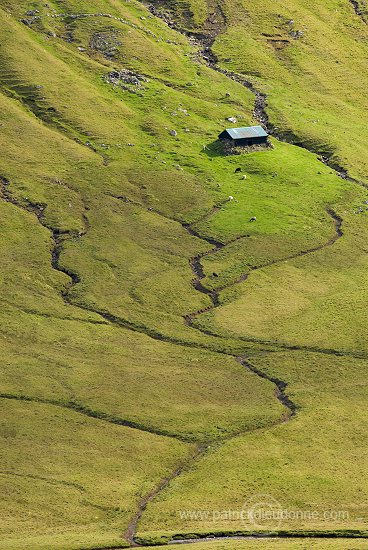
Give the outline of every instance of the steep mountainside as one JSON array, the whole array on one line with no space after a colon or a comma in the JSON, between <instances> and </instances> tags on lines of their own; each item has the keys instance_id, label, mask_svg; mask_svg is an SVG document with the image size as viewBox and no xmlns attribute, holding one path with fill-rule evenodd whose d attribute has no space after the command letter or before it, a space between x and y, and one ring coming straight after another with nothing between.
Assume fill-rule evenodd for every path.
<instances>
[{"instance_id":1,"label":"steep mountainside","mask_svg":"<svg viewBox=\"0 0 368 550\"><path fill-rule=\"evenodd\" d=\"M131 545L163 544L175 539L271 532L279 536L366 536L368 488L366 435L367 401L365 382L368 364L367 273L368 152L366 137L368 18L365 2L329 1L161 0L151 5L131 0L56 0L52 1L0 0L0 250L0 347L1 465L2 513L0 550L123 548ZM261 123L272 135L270 148L241 155L224 155L216 139L232 117L242 126ZM240 520L218 511L248 509L266 496L266 506L318 514L290 514L279 525ZM208 548L246 548L248 543L223 540ZM283 540L272 547L288 548Z\"/></svg>"}]
</instances>

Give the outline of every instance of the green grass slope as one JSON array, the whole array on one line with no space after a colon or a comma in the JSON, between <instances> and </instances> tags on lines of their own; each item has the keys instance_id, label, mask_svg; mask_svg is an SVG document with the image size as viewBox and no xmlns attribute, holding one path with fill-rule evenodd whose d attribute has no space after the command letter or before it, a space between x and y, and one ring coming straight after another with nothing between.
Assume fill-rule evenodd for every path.
<instances>
[{"instance_id":1,"label":"green grass slope","mask_svg":"<svg viewBox=\"0 0 368 550\"><path fill-rule=\"evenodd\" d=\"M243 125L255 122L253 92L207 66L192 43L139 3L119 0L57 0L45 2L0 0L0 252L0 387L3 502L0 548L57 549L127 547L137 512L144 511L137 532L145 542L167 541L167 535L239 530L230 520L218 523L182 521L178 509L239 507L246 498L267 491L286 506L300 509L342 507L350 512L348 522L284 523L287 530L364 530L366 494L364 433L366 400L364 395L365 345L366 190L341 178L309 151L272 138L272 149L240 156L223 156L214 141L233 115ZM268 95L268 114L281 133L315 150L334 154L334 160L360 178L367 176L364 132L365 76L360 74L366 52L367 27L348 2L322 2L253 3L228 0L220 4L225 15L212 25L221 30L213 47L222 67L242 73ZM196 0L157 3L156 7L193 32L208 32L216 3ZM290 397L298 406L296 419L276 397L275 378L287 381ZM314 353L280 351L281 346L344 350L349 359ZM203 292L195 289L193 267L201 257ZM248 353L262 376L240 364L235 357ZM219 307L213 309L209 291L220 289ZM290 34L296 27L305 33L297 41ZM230 547L226 541L214 543L214 548ZM250 279L236 284L249 271ZM287 17L296 21L285 28ZM312 461L321 452L324 460ZM361 491L353 479L361 479Z\"/></svg>"},{"instance_id":2,"label":"green grass slope","mask_svg":"<svg viewBox=\"0 0 368 550\"><path fill-rule=\"evenodd\" d=\"M283 134L292 136L295 141L305 143L317 150L333 154L334 161L347 168L352 174L367 179L366 144L362 138L366 124L367 81L364 66L367 55L367 31L366 22L354 12L353 3L347 0L331 0L322 3L317 0L306 2L296 0L269 2L265 0L256 3L245 0L225 0L224 5L227 21L227 31L218 37L215 46L220 62L230 69L247 75L260 88L268 94L268 109L272 122Z\"/></svg>"},{"instance_id":3,"label":"green grass slope","mask_svg":"<svg viewBox=\"0 0 368 550\"><path fill-rule=\"evenodd\" d=\"M150 490L156 479L168 475L188 451L183 443L96 420L81 417L78 413L50 405L8 400L1 400L2 425L1 430L1 490L3 497L1 548L7 549L44 548L90 548L99 545L122 545L121 529L134 512L138 497Z\"/></svg>"},{"instance_id":4,"label":"green grass slope","mask_svg":"<svg viewBox=\"0 0 368 550\"><path fill-rule=\"evenodd\" d=\"M288 381L288 395L298 407L296 418L270 430L263 430L234 438L219 449L212 449L196 467L175 481L165 494L160 495L148 509L141 525L143 541L158 538L163 531L168 535L180 533L211 533L242 532L246 533L285 530L290 532L366 530L367 516L366 512L367 486L364 436L366 417L364 382L367 364L364 360L341 358L300 352L283 353L249 359L261 371ZM246 516L239 516L240 512L250 510L253 497L256 501L266 501L266 510L285 510L288 514L282 521L261 519L253 521ZM345 512L341 517L330 512Z\"/></svg>"}]
</instances>

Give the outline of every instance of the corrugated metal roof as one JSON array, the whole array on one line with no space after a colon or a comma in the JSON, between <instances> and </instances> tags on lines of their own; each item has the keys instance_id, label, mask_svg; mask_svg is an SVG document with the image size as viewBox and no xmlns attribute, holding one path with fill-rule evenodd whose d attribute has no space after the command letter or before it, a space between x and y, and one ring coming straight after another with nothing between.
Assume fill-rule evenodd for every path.
<instances>
[{"instance_id":1,"label":"corrugated metal roof","mask_svg":"<svg viewBox=\"0 0 368 550\"><path fill-rule=\"evenodd\" d=\"M266 131L260 126L254 126L250 127L232 128L226 130L232 139L237 140L235 139L240 139L260 137L267 137L268 135Z\"/></svg>"}]
</instances>

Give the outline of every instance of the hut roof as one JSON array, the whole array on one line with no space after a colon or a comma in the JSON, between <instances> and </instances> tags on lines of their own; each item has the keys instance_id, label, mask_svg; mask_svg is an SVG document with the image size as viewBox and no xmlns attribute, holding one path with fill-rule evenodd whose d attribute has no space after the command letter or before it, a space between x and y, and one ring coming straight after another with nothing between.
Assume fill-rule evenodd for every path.
<instances>
[{"instance_id":1,"label":"hut roof","mask_svg":"<svg viewBox=\"0 0 368 550\"><path fill-rule=\"evenodd\" d=\"M260 126L253 126L251 127L231 128L225 130L233 140L242 139L261 137L267 137L268 133Z\"/></svg>"}]
</instances>

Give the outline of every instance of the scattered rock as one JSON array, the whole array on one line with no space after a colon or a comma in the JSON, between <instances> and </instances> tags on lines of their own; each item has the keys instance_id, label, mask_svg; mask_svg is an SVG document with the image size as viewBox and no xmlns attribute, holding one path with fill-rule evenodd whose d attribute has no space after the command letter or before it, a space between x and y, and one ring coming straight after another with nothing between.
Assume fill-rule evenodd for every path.
<instances>
[{"instance_id":1,"label":"scattered rock","mask_svg":"<svg viewBox=\"0 0 368 550\"><path fill-rule=\"evenodd\" d=\"M247 177L245 174L241 176L243 177L240 179L245 180L247 179Z\"/></svg>"},{"instance_id":2,"label":"scattered rock","mask_svg":"<svg viewBox=\"0 0 368 550\"><path fill-rule=\"evenodd\" d=\"M228 121L234 124L237 123L237 119L234 117L231 117L227 118L227 120Z\"/></svg>"},{"instance_id":3,"label":"scattered rock","mask_svg":"<svg viewBox=\"0 0 368 550\"><path fill-rule=\"evenodd\" d=\"M139 74L129 70L125 69L115 70L110 72L105 76L105 80L110 83L116 85L124 85L124 84L132 86L136 88L142 88L142 82L148 82L148 79Z\"/></svg>"},{"instance_id":4,"label":"scattered rock","mask_svg":"<svg viewBox=\"0 0 368 550\"><path fill-rule=\"evenodd\" d=\"M252 222L258 221L257 220L256 216L252 216L254 217L251 217L249 221Z\"/></svg>"},{"instance_id":5,"label":"scattered rock","mask_svg":"<svg viewBox=\"0 0 368 550\"><path fill-rule=\"evenodd\" d=\"M127 147L128 146L132 147L136 145L133 143L127 143Z\"/></svg>"},{"instance_id":6,"label":"scattered rock","mask_svg":"<svg viewBox=\"0 0 368 550\"><path fill-rule=\"evenodd\" d=\"M225 96L228 97L230 97L231 93L230 95L230 92L226 92Z\"/></svg>"},{"instance_id":7,"label":"scattered rock","mask_svg":"<svg viewBox=\"0 0 368 550\"><path fill-rule=\"evenodd\" d=\"M235 169L235 173L239 173L243 170L239 167L238 167Z\"/></svg>"},{"instance_id":8,"label":"scattered rock","mask_svg":"<svg viewBox=\"0 0 368 550\"><path fill-rule=\"evenodd\" d=\"M216 277L216 278L220 276L215 272L214 271L212 275L214 276L212 277Z\"/></svg>"},{"instance_id":9,"label":"scattered rock","mask_svg":"<svg viewBox=\"0 0 368 550\"><path fill-rule=\"evenodd\" d=\"M303 37L304 35L305 34L301 31L297 30L298 31L290 31L289 34L293 39L297 40Z\"/></svg>"},{"instance_id":10,"label":"scattered rock","mask_svg":"<svg viewBox=\"0 0 368 550\"><path fill-rule=\"evenodd\" d=\"M175 130L170 130L169 134L174 137L178 136L177 135L177 131Z\"/></svg>"},{"instance_id":11,"label":"scattered rock","mask_svg":"<svg viewBox=\"0 0 368 550\"><path fill-rule=\"evenodd\" d=\"M115 56L119 46L121 46L121 42L117 38L117 31L109 31L105 32L97 32L93 34L90 40L90 45L91 49L95 50L103 54L107 58L111 58Z\"/></svg>"}]
</instances>

